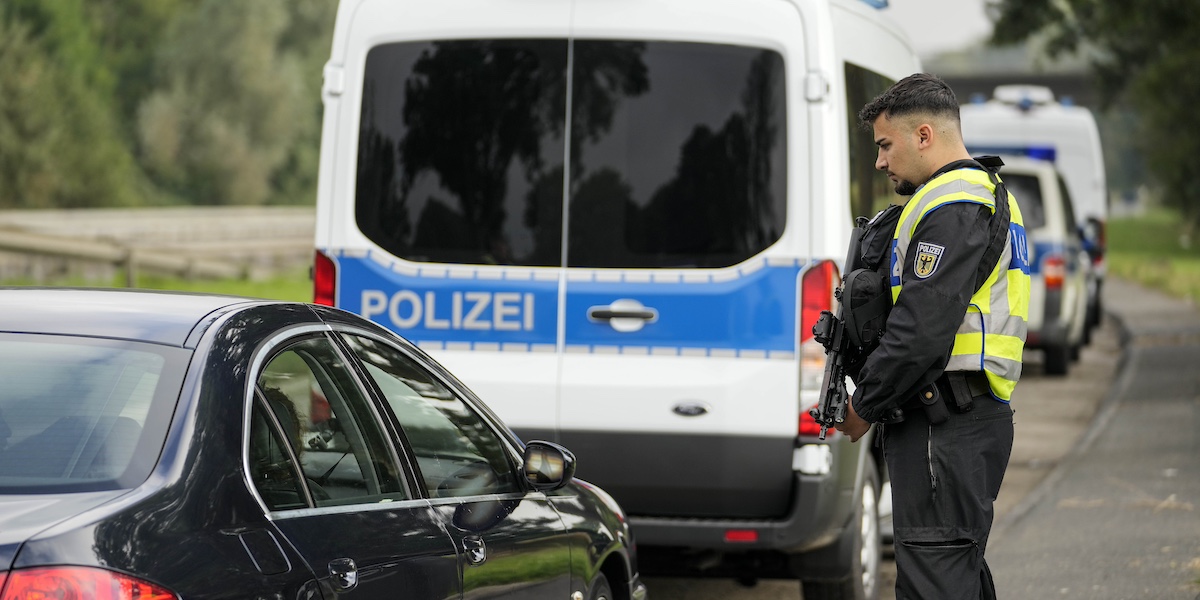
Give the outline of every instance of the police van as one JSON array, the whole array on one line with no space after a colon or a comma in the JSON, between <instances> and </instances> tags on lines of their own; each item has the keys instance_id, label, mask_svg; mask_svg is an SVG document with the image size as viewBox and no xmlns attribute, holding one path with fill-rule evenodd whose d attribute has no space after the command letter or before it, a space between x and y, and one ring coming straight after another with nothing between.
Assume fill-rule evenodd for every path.
<instances>
[{"instance_id":1,"label":"police van","mask_svg":"<svg viewBox=\"0 0 1200 600\"><path fill-rule=\"evenodd\" d=\"M1088 271L1089 294L1087 328L1098 325L1101 317L1101 291L1105 273L1106 228L1108 213L1108 198L1105 166L1098 127L1092 111L1065 99L1057 101L1052 90L1043 86L1015 84L996 86L991 99L977 97L961 107L962 129L967 148L974 154L996 154L1006 157L1022 156L1052 162L1059 169L1066 183L1091 261Z\"/></svg>"},{"instance_id":2,"label":"police van","mask_svg":"<svg viewBox=\"0 0 1200 600\"><path fill-rule=\"evenodd\" d=\"M815 404L826 356L811 331L821 311L831 308L854 215L871 215L895 198L885 178L873 168L876 151L869 134L858 129L855 112L891 83L921 69L914 49L877 8L858 0L342 0L323 83L324 115L317 212L315 299L366 316L417 343L465 381L522 437L557 440L579 456L578 475L607 489L629 514L639 544L642 573L800 578L809 594L873 596L879 584L881 457L870 442L852 445L836 431L823 441L806 410Z\"/></svg>"}]
</instances>

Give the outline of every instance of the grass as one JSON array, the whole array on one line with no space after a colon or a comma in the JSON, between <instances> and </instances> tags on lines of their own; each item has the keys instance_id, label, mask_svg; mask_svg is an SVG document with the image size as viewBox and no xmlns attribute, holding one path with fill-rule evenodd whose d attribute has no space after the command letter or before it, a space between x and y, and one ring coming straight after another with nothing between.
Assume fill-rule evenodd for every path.
<instances>
[{"instance_id":1,"label":"grass","mask_svg":"<svg viewBox=\"0 0 1200 600\"><path fill-rule=\"evenodd\" d=\"M1175 211L1158 208L1138 217L1113 220L1108 223L1108 273L1192 302L1200 306L1200 240L1190 238L1187 227Z\"/></svg>"},{"instance_id":2,"label":"grass","mask_svg":"<svg viewBox=\"0 0 1200 600\"><path fill-rule=\"evenodd\" d=\"M163 290L221 294L269 299L308 302L312 301L312 283L305 268L297 271L280 274L261 280L235 279L210 280L204 279L189 279L142 274L138 276L134 287L140 289ZM124 274L118 274L109 282L88 280L77 277L68 277L39 283L29 280L8 280L0 284L10 286L88 287L125 288Z\"/></svg>"}]
</instances>

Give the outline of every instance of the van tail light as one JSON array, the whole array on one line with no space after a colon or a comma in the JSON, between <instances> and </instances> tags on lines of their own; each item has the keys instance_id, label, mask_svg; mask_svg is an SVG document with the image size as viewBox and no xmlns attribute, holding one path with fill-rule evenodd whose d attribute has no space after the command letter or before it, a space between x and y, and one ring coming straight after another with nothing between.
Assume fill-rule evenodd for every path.
<instances>
[{"instance_id":1,"label":"van tail light","mask_svg":"<svg viewBox=\"0 0 1200 600\"><path fill-rule=\"evenodd\" d=\"M804 273L801 280L800 338L800 390L814 392L820 388L826 361L825 348L814 339L812 329L819 319L821 312L834 309L834 291L838 282L838 271L833 261L824 261L813 266Z\"/></svg>"},{"instance_id":2,"label":"van tail light","mask_svg":"<svg viewBox=\"0 0 1200 600\"><path fill-rule=\"evenodd\" d=\"M1061 255L1051 255L1044 258L1042 267L1044 283L1047 290L1060 290L1064 283L1066 272L1066 265L1064 259Z\"/></svg>"},{"instance_id":3,"label":"van tail light","mask_svg":"<svg viewBox=\"0 0 1200 600\"><path fill-rule=\"evenodd\" d=\"M798 436L807 436L818 437L821 433L821 426L816 422L814 417L810 414L809 410L816 407L816 403L812 406L800 412L798 430ZM830 429L827 433L837 433L836 429Z\"/></svg>"},{"instance_id":4,"label":"van tail light","mask_svg":"<svg viewBox=\"0 0 1200 600\"><path fill-rule=\"evenodd\" d=\"M801 289L802 299L800 339L802 343L811 340L813 336L812 328L817 322L822 311L833 310L835 282L837 270L833 262L827 260L813 266L803 275Z\"/></svg>"},{"instance_id":5,"label":"van tail light","mask_svg":"<svg viewBox=\"0 0 1200 600\"><path fill-rule=\"evenodd\" d=\"M314 292L314 303L329 306L334 306L336 294L336 266L332 259L318 249L314 258L313 278Z\"/></svg>"},{"instance_id":6,"label":"van tail light","mask_svg":"<svg viewBox=\"0 0 1200 600\"><path fill-rule=\"evenodd\" d=\"M52 598L86 598L90 600L178 600L178 596L166 588L123 574L98 568L86 567L53 567L16 570L9 573L0 600L30 600Z\"/></svg>"}]
</instances>

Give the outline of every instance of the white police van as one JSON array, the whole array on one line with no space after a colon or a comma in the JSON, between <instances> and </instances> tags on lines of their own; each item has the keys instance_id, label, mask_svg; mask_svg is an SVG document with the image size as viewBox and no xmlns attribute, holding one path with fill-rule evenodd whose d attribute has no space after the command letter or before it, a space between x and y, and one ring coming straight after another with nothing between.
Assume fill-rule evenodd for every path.
<instances>
[{"instance_id":1,"label":"white police van","mask_svg":"<svg viewBox=\"0 0 1200 600\"><path fill-rule=\"evenodd\" d=\"M809 595L847 592L870 598L879 587L879 499L881 459L869 441L852 446L839 433L821 441L806 410L815 403L825 359L810 330L821 310L830 308L854 215L870 215L894 198L885 178L874 170L875 146L857 124L855 112L892 82L921 69L913 48L877 9L853 0L342 0L323 88L325 107L317 214L316 300L365 315L419 344L464 380L523 437L559 440L578 455L580 476L606 488L628 512L638 537L642 573L801 578Z\"/></svg>"},{"instance_id":2,"label":"white police van","mask_svg":"<svg viewBox=\"0 0 1200 600\"><path fill-rule=\"evenodd\" d=\"M1108 197L1105 166L1099 130L1092 111L1067 100L1057 101L1051 89L1043 86L1016 84L996 86L991 99L977 98L961 107L963 138L972 154L997 154L1005 157L1022 156L1054 162L1065 180L1091 261L1088 271L1089 291L1088 328L1098 324L1101 316L1101 291L1105 273L1106 227L1108 215Z\"/></svg>"}]
</instances>

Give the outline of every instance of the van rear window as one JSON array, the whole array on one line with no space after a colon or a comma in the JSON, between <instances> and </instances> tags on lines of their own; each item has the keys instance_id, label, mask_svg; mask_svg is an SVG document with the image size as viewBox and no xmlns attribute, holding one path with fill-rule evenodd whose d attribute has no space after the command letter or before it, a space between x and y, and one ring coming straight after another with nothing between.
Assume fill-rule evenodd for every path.
<instances>
[{"instance_id":1,"label":"van rear window","mask_svg":"<svg viewBox=\"0 0 1200 600\"><path fill-rule=\"evenodd\" d=\"M544 266L619 267L723 267L746 260L780 239L786 215L786 114L783 58L774 51L739 46L676 42L600 40L511 40L506 39L391 43L373 48L367 56L359 144L355 217L359 228L369 239L400 258L423 262Z\"/></svg>"}]
</instances>

